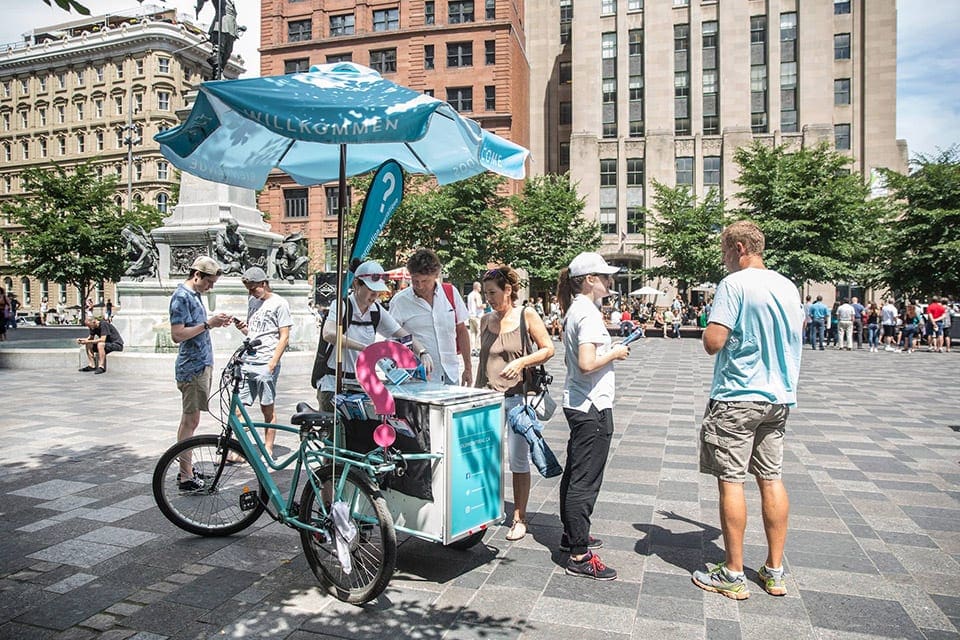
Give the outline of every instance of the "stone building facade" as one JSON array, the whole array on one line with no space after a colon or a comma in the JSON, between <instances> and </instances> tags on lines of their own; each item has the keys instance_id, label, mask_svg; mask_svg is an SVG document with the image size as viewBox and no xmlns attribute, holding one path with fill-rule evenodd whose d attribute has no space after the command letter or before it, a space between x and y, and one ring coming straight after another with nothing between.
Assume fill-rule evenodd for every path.
<instances>
[{"instance_id":1,"label":"stone building facade","mask_svg":"<svg viewBox=\"0 0 960 640\"><path fill-rule=\"evenodd\" d=\"M102 15L40 28L25 34L23 40L0 47L0 203L22 194L21 169L58 164L67 168L89 160L101 176L118 175L117 205L127 205L128 179L132 200L158 206L163 213L171 206L178 175L161 154L152 136L179 123L175 111L185 105L185 95L203 79L205 60L212 54L205 30L171 9L155 13ZM45 295L52 310L58 303L68 306L82 304L78 291L61 283L39 281L26 274L15 273L9 263L9 245L0 248L0 282L18 295L26 311L36 311ZM98 304L110 299L117 303L113 283L100 282L94 295ZM228 77L236 77L243 69L233 60L227 70ZM7 230L19 230L3 218L0 225ZM133 163L127 162L131 149Z\"/></svg>"}]
</instances>

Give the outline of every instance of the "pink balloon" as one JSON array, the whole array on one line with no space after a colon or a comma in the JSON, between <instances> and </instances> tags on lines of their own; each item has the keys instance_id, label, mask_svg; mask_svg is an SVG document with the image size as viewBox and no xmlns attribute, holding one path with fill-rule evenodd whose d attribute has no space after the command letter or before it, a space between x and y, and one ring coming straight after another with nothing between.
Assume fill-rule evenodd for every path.
<instances>
[{"instance_id":1,"label":"pink balloon","mask_svg":"<svg viewBox=\"0 0 960 640\"><path fill-rule=\"evenodd\" d=\"M390 447L396 441L396 433L394 428L390 425L386 423L382 423L373 431L373 439L378 446L385 448Z\"/></svg>"},{"instance_id":2,"label":"pink balloon","mask_svg":"<svg viewBox=\"0 0 960 640\"><path fill-rule=\"evenodd\" d=\"M361 386L371 399L378 415L395 415L395 402L389 391L376 374L376 363L382 359L389 358L395 361L398 367L406 369L416 368L417 364L416 358L406 346L394 341L380 341L367 346L358 356L356 367L356 378Z\"/></svg>"}]
</instances>

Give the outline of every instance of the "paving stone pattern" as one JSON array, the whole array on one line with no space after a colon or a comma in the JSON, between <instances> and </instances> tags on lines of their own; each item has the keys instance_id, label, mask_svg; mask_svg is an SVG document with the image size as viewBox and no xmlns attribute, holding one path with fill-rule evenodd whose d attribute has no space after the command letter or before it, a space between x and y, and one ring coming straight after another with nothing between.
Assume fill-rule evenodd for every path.
<instances>
[{"instance_id":1,"label":"paving stone pattern","mask_svg":"<svg viewBox=\"0 0 960 640\"><path fill-rule=\"evenodd\" d=\"M0 453L0 638L76 639L253 638L288 639L413 637L417 638L634 639L649 638L960 638L960 355L805 351L799 405L789 419L784 475L792 505L786 554L788 597L770 598L753 582L749 599L735 602L691 585L689 572L722 558L715 480L698 474L696 435L708 394L713 363L696 340L651 339L636 344L628 361L619 365L615 439L591 530L605 541L602 558L621 573L619 581L598 583L565 575L559 551L558 479L533 478L528 537L516 543L505 542L506 527L494 527L480 546L463 553L411 538L401 539L397 572L384 596L362 609L338 602L320 591L302 555L297 534L263 517L254 527L234 537L205 539L187 534L169 524L154 505L149 482L156 459L172 443L179 416L179 397L170 370L158 370L153 378L56 372L3 372L5 403L0 423L5 445ZM748 483L747 573L752 581L766 554L756 487ZM281 378L279 416L289 415L296 401L313 398L305 380ZM560 411L547 427L548 443L563 461L566 426ZM562 388L562 354L549 367L556 375L555 394ZM200 431L217 432L215 420L205 415Z\"/></svg>"}]
</instances>

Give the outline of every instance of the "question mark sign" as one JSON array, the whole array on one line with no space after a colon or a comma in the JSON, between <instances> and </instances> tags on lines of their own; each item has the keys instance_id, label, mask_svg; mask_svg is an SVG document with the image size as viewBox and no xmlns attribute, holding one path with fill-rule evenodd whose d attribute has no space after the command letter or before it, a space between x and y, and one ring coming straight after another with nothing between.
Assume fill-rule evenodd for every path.
<instances>
[{"instance_id":1,"label":"question mark sign","mask_svg":"<svg viewBox=\"0 0 960 640\"><path fill-rule=\"evenodd\" d=\"M393 173L385 172L383 179L386 184L387 182L387 187L384 192L380 207L380 213L384 212L387 202L394 191L396 186L396 178Z\"/></svg>"},{"instance_id":2,"label":"question mark sign","mask_svg":"<svg viewBox=\"0 0 960 640\"><path fill-rule=\"evenodd\" d=\"M373 343L362 350L358 356L355 369L357 381L372 400L377 414L383 416L393 415L395 411L395 402L389 391L376 374L376 363L385 358L392 358L400 368L409 369L416 367L418 363L409 348L395 341L390 340Z\"/></svg>"}]
</instances>

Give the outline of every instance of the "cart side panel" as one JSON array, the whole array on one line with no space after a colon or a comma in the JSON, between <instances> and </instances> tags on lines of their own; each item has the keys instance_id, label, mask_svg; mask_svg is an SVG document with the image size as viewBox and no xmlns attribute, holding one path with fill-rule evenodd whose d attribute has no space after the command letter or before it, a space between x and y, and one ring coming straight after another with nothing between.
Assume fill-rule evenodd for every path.
<instances>
[{"instance_id":1,"label":"cart side panel","mask_svg":"<svg viewBox=\"0 0 960 640\"><path fill-rule=\"evenodd\" d=\"M503 518L502 453L502 398L497 398L492 403L462 407L446 407L446 421L450 426L447 453L447 475L449 482L446 504L448 510L446 543Z\"/></svg>"}]
</instances>

